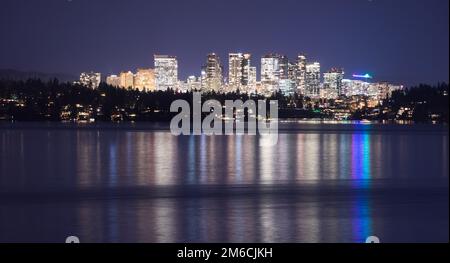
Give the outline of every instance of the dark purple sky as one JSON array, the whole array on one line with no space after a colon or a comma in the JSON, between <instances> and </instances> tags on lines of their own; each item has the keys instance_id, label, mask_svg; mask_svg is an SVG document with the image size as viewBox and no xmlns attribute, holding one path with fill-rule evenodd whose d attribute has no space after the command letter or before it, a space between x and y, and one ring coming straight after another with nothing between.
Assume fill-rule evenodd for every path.
<instances>
[{"instance_id":1,"label":"dark purple sky","mask_svg":"<svg viewBox=\"0 0 450 263\"><path fill-rule=\"evenodd\" d=\"M82 71L99 71L105 74L118 72L122 70L134 70L138 67L153 67L153 53L178 55L181 78L198 74L208 52L218 52L227 71L227 53L238 51L252 53L259 72L260 56L269 52L282 53L293 59L298 52L305 52L310 59L321 62L323 71L335 66L344 67L347 77L353 73L371 72L378 80L386 80L403 84L430 83L449 80L449 0L274 0L46 0L0 0L0 68L76 74Z\"/></svg>"}]
</instances>

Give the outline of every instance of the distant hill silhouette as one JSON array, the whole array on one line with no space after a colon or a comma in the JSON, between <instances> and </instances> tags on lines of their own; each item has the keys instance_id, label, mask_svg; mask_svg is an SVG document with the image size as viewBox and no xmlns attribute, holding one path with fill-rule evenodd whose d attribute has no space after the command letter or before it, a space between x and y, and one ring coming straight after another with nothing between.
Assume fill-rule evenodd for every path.
<instances>
[{"instance_id":1,"label":"distant hill silhouette","mask_svg":"<svg viewBox=\"0 0 450 263\"><path fill-rule=\"evenodd\" d=\"M78 78L78 77L67 74L61 73L49 73L22 71L10 69L0 69L0 79L17 80L38 79L42 79L40 80L47 81L55 78L57 79L61 82L71 82L79 79Z\"/></svg>"}]
</instances>

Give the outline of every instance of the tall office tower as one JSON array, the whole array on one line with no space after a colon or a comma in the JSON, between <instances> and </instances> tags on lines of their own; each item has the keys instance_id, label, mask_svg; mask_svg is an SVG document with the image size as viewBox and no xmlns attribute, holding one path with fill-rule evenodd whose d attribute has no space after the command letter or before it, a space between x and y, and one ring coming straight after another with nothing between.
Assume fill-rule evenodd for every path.
<instances>
[{"instance_id":1,"label":"tall office tower","mask_svg":"<svg viewBox=\"0 0 450 263\"><path fill-rule=\"evenodd\" d=\"M279 86L280 74L280 56L276 54L269 54L261 57L261 84L263 87L263 92L268 95L278 90Z\"/></svg>"},{"instance_id":2,"label":"tall office tower","mask_svg":"<svg viewBox=\"0 0 450 263\"><path fill-rule=\"evenodd\" d=\"M88 87L92 89L97 89L101 81L101 73L88 72L84 72L80 74L80 78L79 81L83 86Z\"/></svg>"},{"instance_id":3,"label":"tall office tower","mask_svg":"<svg viewBox=\"0 0 450 263\"><path fill-rule=\"evenodd\" d=\"M314 63L306 65L306 72L305 87L306 91L305 94L310 97L312 98L316 98L319 96L320 92L320 63L316 62L314 62Z\"/></svg>"},{"instance_id":4,"label":"tall office tower","mask_svg":"<svg viewBox=\"0 0 450 263\"><path fill-rule=\"evenodd\" d=\"M250 60L251 56L250 54L236 53L229 53L229 76L228 80L229 86L229 91L234 91L238 89L242 90L246 90L249 82L250 68Z\"/></svg>"},{"instance_id":5,"label":"tall office tower","mask_svg":"<svg viewBox=\"0 0 450 263\"><path fill-rule=\"evenodd\" d=\"M288 79L289 75L289 61L287 56L283 55L281 56L280 57L279 63L280 67L280 79Z\"/></svg>"},{"instance_id":6,"label":"tall office tower","mask_svg":"<svg viewBox=\"0 0 450 263\"><path fill-rule=\"evenodd\" d=\"M218 92L222 91L223 82L222 71L222 67L220 63L220 60L217 54L213 53L211 53L207 55L206 73L206 84L205 89L204 91L208 92L215 91L213 92Z\"/></svg>"},{"instance_id":7,"label":"tall office tower","mask_svg":"<svg viewBox=\"0 0 450 263\"><path fill-rule=\"evenodd\" d=\"M178 82L178 64L176 56L160 55L154 55L155 75L155 82L156 90L161 91L169 89L176 89Z\"/></svg>"},{"instance_id":8,"label":"tall office tower","mask_svg":"<svg viewBox=\"0 0 450 263\"><path fill-rule=\"evenodd\" d=\"M138 69L134 80L134 88L140 91L153 91L156 89L155 84L155 73L153 69Z\"/></svg>"},{"instance_id":9,"label":"tall office tower","mask_svg":"<svg viewBox=\"0 0 450 263\"><path fill-rule=\"evenodd\" d=\"M250 75L251 59L251 54L247 54L249 53L243 55L242 65L241 66L242 70L241 85L243 86L247 86L249 82Z\"/></svg>"},{"instance_id":10,"label":"tall office tower","mask_svg":"<svg viewBox=\"0 0 450 263\"><path fill-rule=\"evenodd\" d=\"M332 69L325 73L324 74L324 78L323 87L326 91L327 96L326 97L331 99L336 98L341 95L343 94L342 83L342 82L344 75L344 71L341 69L336 68L332 68Z\"/></svg>"},{"instance_id":11,"label":"tall office tower","mask_svg":"<svg viewBox=\"0 0 450 263\"><path fill-rule=\"evenodd\" d=\"M285 56L281 56L280 63L280 78L278 87L281 92L285 95L288 96L293 95L295 91L295 86L296 80L295 73L296 75L295 65L289 62L288 58Z\"/></svg>"},{"instance_id":12,"label":"tall office tower","mask_svg":"<svg viewBox=\"0 0 450 263\"><path fill-rule=\"evenodd\" d=\"M282 68L282 72L281 74L282 76L280 80L280 89L283 94L288 96L293 95L296 91L297 70L297 65L289 62L288 60L287 62L287 66L283 66Z\"/></svg>"},{"instance_id":13,"label":"tall office tower","mask_svg":"<svg viewBox=\"0 0 450 263\"><path fill-rule=\"evenodd\" d=\"M297 68L297 64L290 62L288 64L288 78L294 82L296 85L297 79L298 70Z\"/></svg>"},{"instance_id":14,"label":"tall office tower","mask_svg":"<svg viewBox=\"0 0 450 263\"><path fill-rule=\"evenodd\" d=\"M242 68L243 54L241 53L230 53L229 56L229 74L228 81L230 88L235 90L239 88L241 86L242 72Z\"/></svg>"},{"instance_id":15,"label":"tall office tower","mask_svg":"<svg viewBox=\"0 0 450 263\"><path fill-rule=\"evenodd\" d=\"M107 84L114 87L120 87L120 77L116 75L109 75L108 77L107 75L106 82Z\"/></svg>"},{"instance_id":16,"label":"tall office tower","mask_svg":"<svg viewBox=\"0 0 450 263\"><path fill-rule=\"evenodd\" d=\"M248 84L247 93L253 94L256 93L257 75L257 68L255 67L249 67L249 75Z\"/></svg>"},{"instance_id":17,"label":"tall office tower","mask_svg":"<svg viewBox=\"0 0 450 263\"><path fill-rule=\"evenodd\" d=\"M305 55L298 55L297 60L297 64L296 71L297 69L296 78L297 93L301 94L305 94L306 82L306 70L307 60Z\"/></svg>"},{"instance_id":18,"label":"tall office tower","mask_svg":"<svg viewBox=\"0 0 450 263\"><path fill-rule=\"evenodd\" d=\"M126 89L130 88L134 89L134 74L130 71L126 72L124 71L122 72L121 72L119 76L120 78L120 87L122 88L126 88Z\"/></svg>"}]
</instances>

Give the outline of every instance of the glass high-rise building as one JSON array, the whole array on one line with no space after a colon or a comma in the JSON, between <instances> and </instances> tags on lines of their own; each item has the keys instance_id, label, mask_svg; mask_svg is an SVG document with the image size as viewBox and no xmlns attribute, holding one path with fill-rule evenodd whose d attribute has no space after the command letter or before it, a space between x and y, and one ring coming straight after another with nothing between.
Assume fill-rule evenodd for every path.
<instances>
[{"instance_id":1,"label":"glass high-rise building","mask_svg":"<svg viewBox=\"0 0 450 263\"><path fill-rule=\"evenodd\" d=\"M223 83L222 66L220 62L220 59L218 55L214 53L211 53L207 55L207 60L206 67L204 67L205 73L205 81L204 90L201 91L211 92L213 91L215 92L219 92L223 91L222 89Z\"/></svg>"},{"instance_id":2,"label":"glass high-rise building","mask_svg":"<svg viewBox=\"0 0 450 263\"><path fill-rule=\"evenodd\" d=\"M249 68L249 77L247 91L245 92L250 93L256 93L257 75L257 68L252 66L250 67Z\"/></svg>"},{"instance_id":3,"label":"glass high-rise building","mask_svg":"<svg viewBox=\"0 0 450 263\"><path fill-rule=\"evenodd\" d=\"M250 73L250 66L251 68L250 60L251 56L250 54L236 53L229 53L229 76L228 80L229 86L230 91L234 91L238 89L246 90L249 83Z\"/></svg>"},{"instance_id":4,"label":"glass high-rise building","mask_svg":"<svg viewBox=\"0 0 450 263\"><path fill-rule=\"evenodd\" d=\"M309 64L306 65L305 91L305 95L313 98L317 98L319 96L320 92L320 63L316 62Z\"/></svg>"},{"instance_id":5,"label":"glass high-rise building","mask_svg":"<svg viewBox=\"0 0 450 263\"><path fill-rule=\"evenodd\" d=\"M306 70L307 60L305 55L298 55L297 59L296 74L296 79L297 93L301 94L305 94L306 90Z\"/></svg>"},{"instance_id":6,"label":"glass high-rise building","mask_svg":"<svg viewBox=\"0 0 450 263\"><path fill-rule=\"evenodd\" d=\"M163 91L169 89L176 89L178 82L178 64L176 56L160 55L154 55L155 77L155 82L156 90Z\"/></svg>"},{"instance_id":7,"label":"glass high-rise building","mask_svg":"<svg viewBox=\"0 0 450 263\"><path fill-rule=\"evenodd\" d=\"M342 81L344 77L344 71L341 69L335 68L333 68L329 71L324 73L324 74L323 88L326 90L327 98L335 98L343 94L342 83Z\"/></svg>"},{"instance_id":8,"label":"glass high-rise building","mask_svg":"<svg viewBox=\"0 0 450 263\"><path fill-rule=\"evenodd\" d=\"M283 55L281 55L279 59L280 75L280 79L288 79L289 77L289 61L287 56Z\"/></svg>"},{"instance_id":9,"label":"glass high-rise building","mask_svg":"<svg viewBox=\"0 0 450 263\"><path fill-rule=\"evenodd\" d=\"M235 89L239 88L241 84L242 74L242 66L243 54L241 53L230 53L229 56L229 69L228 82L231 89Z\"/></svg>"},{"instance_id":10,"label":"glass high-rise building","mask_svg":"<svg viewBox=\"0 0 450 263\"><path fill-rule=\"evenodd\" d=\"M280 73L281 69L280 64L281 56L277 54L269 54L261 57L261 84L263 87L263 91L267 95L279 89L278 88L280 77Z\"/></svg>"}]
</instances>

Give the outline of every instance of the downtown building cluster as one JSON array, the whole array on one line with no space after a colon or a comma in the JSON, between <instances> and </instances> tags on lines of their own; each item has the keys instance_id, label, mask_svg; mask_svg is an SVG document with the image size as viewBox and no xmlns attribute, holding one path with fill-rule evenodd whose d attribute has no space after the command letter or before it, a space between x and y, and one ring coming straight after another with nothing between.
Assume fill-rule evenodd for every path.
<instances>
[{"instance_id":1,"label":"downtown building cluster","mask_svg":"<svg viewBox=\"0 0 450 263\"><path fill-rule=\"evenodd\" d=\"M235 92L270 96L275 92L280 92L287 97L296 94L313 99L337 99L341 97L364 96L379 100L385 99L392 91L404 88L400 85L395 85L385 82L371 82L369 75L351 79L345 78L345 71L340 68L332 68L322 73L320 62L314 61L310 62L305 55L300 54L293 60L289 60L287 56L278 54L268 54L261 57L260 80L257 80L257 68L253 63L252 55L248 53L229 53L228 58L228 76L225 75L224 68L219 56L215 53L209 53L207 57L205 63L202 67L198 76L190 76L185 80L179 80L178 73L178 61L175 56L159 55L154 55L154 68L139 68L136 72L124 71L116 75L110 75L106 77L106 83L112 86L148 92L157 91L163 91L170 89L182 92L194 91L224 93ZM100 83L101 77L100 73L82 73L80 77L80 83L91 88L96 88Z\"/></svg>"}]
</instances>

